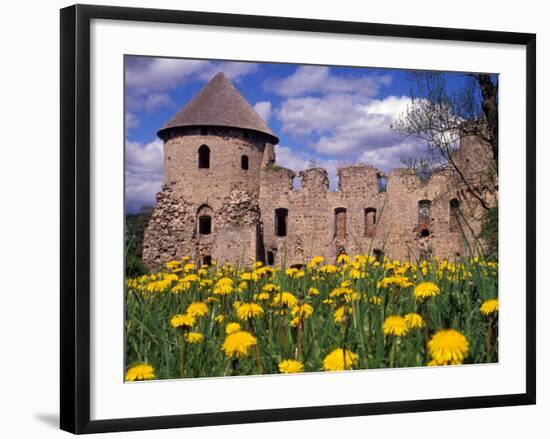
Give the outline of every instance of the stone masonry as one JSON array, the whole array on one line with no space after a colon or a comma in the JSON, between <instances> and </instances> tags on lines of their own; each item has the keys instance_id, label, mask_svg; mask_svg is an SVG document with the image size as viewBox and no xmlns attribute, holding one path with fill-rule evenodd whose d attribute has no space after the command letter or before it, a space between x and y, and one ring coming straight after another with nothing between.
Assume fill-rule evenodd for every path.
<instances>
[{"instance_id":1,"label":"stone masonry","mask_svg":"<svg viewBox=\"0 0 550 439\"><path fill-rule=\"evenodd\" d=\"M151 219L145 232L143 256L146 265L153 270L169 260L187 255L199 263L222 263L247 264L257 260L274 265L301 265L313 256L320 255L333 262L340 253L386 255L392 258L415 261L434 256L449 258L469 255L481 244L477 239L483 210L471 191L484 197L489 204L494 203L498 188L490 187L484 179L491 160L489 147L475 138L464 138L456 152L456 161L468 180L469 189L450 166L424 179L409 169L394 169L387 175L372 166L361 164L342 167L338 170L339 186L335 192L329 189L327 171L321 168L308 169L298 173L276 165L274 147L278 139L244 99L225 75L219 73L158 133L164 141L164 184ZM297 190L293 182L297 177L302 184Z\"/></svg>"}]
</instances>

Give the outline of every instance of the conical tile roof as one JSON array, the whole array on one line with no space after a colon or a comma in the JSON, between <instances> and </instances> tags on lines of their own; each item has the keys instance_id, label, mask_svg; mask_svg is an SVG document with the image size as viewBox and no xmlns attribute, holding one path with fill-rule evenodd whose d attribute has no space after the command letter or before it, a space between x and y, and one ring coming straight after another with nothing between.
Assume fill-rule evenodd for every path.
<instances>
[{"instance_id":1,"label":"conical tile roof","mask_svg":"<svg viewBox=\"0 0 550 439\"><path fill-rule=\"evenodd\" d=\"M172 128L191 126L214 126L231 127L254 130L269 135L274 143L278 143L278 139L264 121L235 87L231 81L223 72L219 72L202 88L200 92L191 99L158 133L159 137L164 138L164 134Z\"/></svg>"}]
</instances>

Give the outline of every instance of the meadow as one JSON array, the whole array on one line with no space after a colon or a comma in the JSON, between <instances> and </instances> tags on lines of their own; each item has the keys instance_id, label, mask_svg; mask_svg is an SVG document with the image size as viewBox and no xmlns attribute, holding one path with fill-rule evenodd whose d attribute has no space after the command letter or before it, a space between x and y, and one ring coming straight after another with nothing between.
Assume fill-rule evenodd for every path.
<instances>
[{"instance_id":1,"label":"meadow","mask_svg":"<svg viewBox=\"0 0 550 439\"><path fill-rule=\"evenodd\" d=\"M126 317L125 321L126 353L125 379L129 381L157 379L335 371L359 369L458 365L498 361L498 263L475 258L450 261L436 259L413 263L361 255L352 258L342 254L334 264L328 263L321 257L313 257L304 267L276 268L256 263L250 267L224 266L197 266L187 257L167 263L161 272L126 279Z\"/></svg>"}]
</instances>

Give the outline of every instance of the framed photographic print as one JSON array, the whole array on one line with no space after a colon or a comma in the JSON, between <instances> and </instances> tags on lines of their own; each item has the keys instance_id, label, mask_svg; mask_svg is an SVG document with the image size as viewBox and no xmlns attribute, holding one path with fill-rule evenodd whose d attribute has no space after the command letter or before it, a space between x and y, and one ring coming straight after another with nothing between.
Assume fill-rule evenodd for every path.
<instances>
[{"instance_id":1,"label":"framed photographic print","mask_svg":"<svg viewBox=\"0 0 550 439\"><path fill-rule=\"evenodd\" d=\"M533 34L162 10L77 5L61 10L61 428L74 433L86 433L516 405L535 404L535 38Z\"/></svg>"}]
</instances>

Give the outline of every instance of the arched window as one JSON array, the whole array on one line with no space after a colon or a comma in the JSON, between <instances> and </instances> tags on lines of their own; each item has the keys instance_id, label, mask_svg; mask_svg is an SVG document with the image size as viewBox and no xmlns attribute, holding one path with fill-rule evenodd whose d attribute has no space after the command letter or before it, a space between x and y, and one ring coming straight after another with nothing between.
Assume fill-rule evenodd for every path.
<instances>
[{"instance_id":1,"label":"arched window","mask_svg":"<svg viewBox=\"0 0 550 439\"><path fill-rule=\"evenodd\" d=\"M336 208L334 212L335 218L335 237L339 239L345 239L347 234L346 227L346 208Z\"/></svg>"},{"instance_id":2,"label":"arched window","mask_svg":"<svg viewBox=\"0 0 550 439\"><path fill-rule=\"evenodd\" d=\"M449 203L450 217L450 231L453 232L457 231L460 229L459 222L459 215L460 201L456 198L452 198Z\"/></svg>"},{"instance_id":3,"label":"arched window","mask_svg":"<svg viewBox=\"0 0 550 439\"><path fill-rule=\"evenodd\" d=\"M365 235L368 237L374 237L376 233L376 209L371 207L365 209Z\"/></svg>"},{"instance_id":4,"label":"arched window","mask_svg":"<svg viewBox=\"0 0 550 439\"><path fill-rule=\"evenodd\" d=\"M203 215L199 217L199 233L202 235L207 235L211 234L212 227L211 217L208 215Z\"/></svg>"},{"instance_id":5,"label":"arched window","mask_svg":"<svg viewBox=\"0 0 550 439\"><path fill-rule=\"evenodd\" d=\"M387 177L384 175L380 173L377 173L377 178L378 192L383 193L387 191Z\"/></svg>"},{"instance_id":6,"label":"arched window","mask_svg":"<svg viewBox=\"0 0 550 439\"><path fill-rule=\"evenodd\" d=\"M274 265L275 261L275 256L273 251L267 251L267 265L271 265L270 266Z\"/></svg>"},{"instance_id":7,"label":"arched window","mask_svg":"<svg viewBox=\"0 0 550 439\"><path fill-rule=\"evenodd\" d=\"M248 170L249 168L249 159L247 155L242 155L241 158L241 169L244 170Z\"/></svg>"},{"instance_id":8,"label":"arched window","mask_svg":"<svg viewBox=\"0 0 550 439\"><path fill-rule=\"evenodd\" d=\"M202 145L198 150L198 168L210 168L210 148L206 145Z\"/></svg>"},{"instance_id":9,"label":"arched window","mask_svg":"<svg viewBox=\"0 0 550 439\"><path fill-rule=\"evenodd\" d=\"M212 265L212 256L208 255L207 255L203 257L203 265L210 266Z\"/></svg>"},{"instance_id":10,"label":"arched window","mask_svg":"<svg viewBox=\"0 0 550 439\"><path fill-rule=\"evenodd\" d=\"M431 212L430 214L431 206L431 202L432 201L424 199L426 200L422 200L418 201L418 224L420 225L424 225L428 226L430 224L431 218Z\"/></svg>"},{"instance_id":11,"label":"arched window","mask_svg":"<svg viewBox=\"0 0 550 439\"><path fill-rule=\"evenodd\" d=\"M287 236L287 229L288 209L284 208L275 209L275 222L274 220L275 228L275 235L281 237Z\"/></svg>"},{"instance_id":12,"label":"arched window","mask_svg":"<svg viewBox=\"0 0 550 439\"><path fill-rule=\"evenodd\" d=\"M212 232L212 221L213 213L211 208L207 205L203 205L198 209L197 214L198 230L198 234L202 236L206 235L210 235Z\"/></svg>"}]
</instances>

